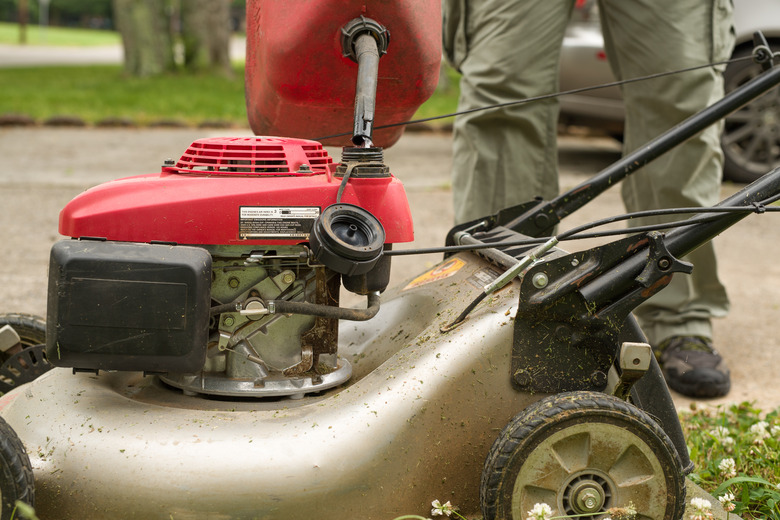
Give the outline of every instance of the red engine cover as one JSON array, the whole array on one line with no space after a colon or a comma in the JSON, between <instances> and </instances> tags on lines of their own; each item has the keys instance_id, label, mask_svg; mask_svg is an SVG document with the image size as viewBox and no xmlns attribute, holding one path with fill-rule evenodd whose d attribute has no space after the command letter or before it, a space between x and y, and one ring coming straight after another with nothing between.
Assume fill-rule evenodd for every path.
<instances>
[{"instance_id":1,"label":"red engine cover","mask_svg":"<svg viewBox=\"0 0 780 520\"><path fill-rule=\"evenodd\" d=\"M110 240L146 243L156 241L195 245L253 245L294 244L307 241L311 226L322 209L335 202L341 179L332 175L335 165L320 143L305 140L261 137L202 139L194 142L176 164L162 169L161 173L127 178L103 184L88 190L71 201L60 213L60 234L72 237L98 237ZM387 244L413 241L413 227L407 199L401 182L391 176L382 178L351 178L340 201L362 207L376 216L385 228Z\"/></svg>"},{"instance_id":2,"label":"red engine cover","mask_svg":"<svg viewBox=\"0 0 780 520\"><path fill-rule=\"evenodd\" d=\"M286 135L311 139L352 131L357 63L342 55L341 30L349 21L362 15L384 25L391 35L387 52L379 61L375 126L402 122L412 118L416 110L433 92L438 82L441 58L441 2L429 0L299 0L292 2L247 0L246 102L250 127L258 135ZM403 131L403 126L374 132L374 144L387 148L399 139ZM325 141L329 144L349 144L349 136Z\"/></svg>"}]
</instances>

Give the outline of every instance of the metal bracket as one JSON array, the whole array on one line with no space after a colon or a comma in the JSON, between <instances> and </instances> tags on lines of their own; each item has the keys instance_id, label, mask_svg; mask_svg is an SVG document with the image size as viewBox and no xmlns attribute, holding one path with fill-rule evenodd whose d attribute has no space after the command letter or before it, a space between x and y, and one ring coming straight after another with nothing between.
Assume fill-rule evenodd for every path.
<instances>
[{"instance_id":1,"label":"metal bracket","mask_svg":"<svg viewBox=\"0 0 780 520\"><path fill-rule=\"evenodd\" d=\"M753 51L753 61L761 66L763 71L769 70L774 66L773 62L774 56L765 37L761 31L756 31L753 35L753 42L754 46Z\"/></svg>"},{"instance_id":2,"label":"metal bracket","mask_svg":"<svg viewBox=\"0 0 780 520\"><path fill-rule=\"evenodd\" d=\"M618 355L617 366L620 371L618 383L613 391L613 395L624 400L628 399L632 387L649 369L653 355L650 345L646 343L640 343L626 342L621 345L620 351Z\"/></svg>"},{"instance_id":3,"label":"metal bracket","mask_svg":"<svg viewBox=\"0 0 780 520\"><path fill-rule=\"evenodd\" d=\"M653 284L660 278L671 273L679 272L690 274L693 270L693 264L676 259L668 250L664 242L664 234L655 231L647 234L649 242L649 252L647 262L643 271L634 279L645 287L649 287Z\"/></svg>"}]
</instances>

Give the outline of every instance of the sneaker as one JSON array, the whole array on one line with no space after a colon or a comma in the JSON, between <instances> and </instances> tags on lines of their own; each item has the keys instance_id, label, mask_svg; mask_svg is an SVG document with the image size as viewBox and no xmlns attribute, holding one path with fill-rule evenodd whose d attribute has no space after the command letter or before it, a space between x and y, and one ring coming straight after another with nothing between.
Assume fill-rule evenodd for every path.
<instances>
[{"instance_id":1,"label":"sneaker","mask_svg":"<svg viewBox=\"0 0 780 520\"><path fill-rule=\"evenodd\" d=\"M718 397L726 395L730 389L730 372L721 356L716 352L709 338L697 336L673 336L660 343L654 350L667 383L669 387L683 395L691 397Z\"/></svg>"}]
</instances>

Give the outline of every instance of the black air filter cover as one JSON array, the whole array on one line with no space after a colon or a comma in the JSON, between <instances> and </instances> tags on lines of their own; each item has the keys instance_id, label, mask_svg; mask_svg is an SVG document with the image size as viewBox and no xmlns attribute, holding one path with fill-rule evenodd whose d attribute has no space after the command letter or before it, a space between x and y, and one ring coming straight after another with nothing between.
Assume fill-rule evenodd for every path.
<instances>
[{"instance_id":1,"label":"black air filter cover","mask_svg":"<svg viewBox=\"0 0 780 520\"><path fill-rule=\"evenodd\" d=\"M56 243L51 250L49 276L46 356L54 365L89 370L110 370L160 372L192 372L201 370L205 359L208 334L211 273L211 256L205 249L193 247L84 240L71 240Z\"/></svg>"}]
</instances>

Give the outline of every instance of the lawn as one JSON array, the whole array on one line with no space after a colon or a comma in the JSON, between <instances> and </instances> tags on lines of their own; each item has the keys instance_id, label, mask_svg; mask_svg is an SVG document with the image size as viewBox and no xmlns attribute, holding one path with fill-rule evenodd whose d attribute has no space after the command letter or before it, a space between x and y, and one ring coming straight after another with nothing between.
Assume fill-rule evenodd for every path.
<instances>
[{"instance_id":1,"label":"lawn","mask_svg":"<svg viewBox=\"0 0 780 520\"><path fill-rule=\"evenodd\" d=\"M202 74L169 74L152 78L139 78L127 77L120 66L76 66L0 69L4 85L4 92L0 99L0 114L23 114L42 122L54 116L76 116L91 125L107 118L127 118L136 124L143 125L164 120L174 120L189 124L198 124L207 120L219 120L238 125L246 125L243 77L243 67L236 65L232 79Z\"/></svg>"},{"instance_id":2,"label":"lawn","mask_svg":"<svg viewBox=\"0 0 780 520\"><path fill-rule=\"evenodd\" d=\"M116 31L84 29L53 27L43 27L29 24L27 28L27 45L81 46L89 46L112 45L121 44L121 37ZM14 23L0 22L0 44L19 44L19 25Z\"/></svg>"},{"instance_id":3,"label":"lawn","mask_svg":"<svg viewBox=\"0 0 780 520\"><path fill-rule=\"evenodd\" d=\"M0 69L4 92L0 99L0 114L19 114L31 117L40 123L55 116L76 116L91 125L110 118L125 118L138 125L146 125L165 120L173 120L190 125L196 125L206 121L221 121L237 126L247 126L245 106L243 65L236 63L232 79L204 74L173 73L151 78L135 78L126 76L119 65L105 65L15 68ZM456 109L458 90L456 81L451 81L420 108L414 118L424 118L452 112ZM447 124L451 118L431 123L435 125Z\"/></svg>"},{"instance_id":4,"label":"lawn","mask_svg":"<svg viewBox=\"0 0 780 520\"><path fill-rule=\"evenodd\" d=\"M0 98L0 115L11 114L28 116L41 123L55 116L74 116L91 125L109 119L127 119L140 126L162 121L176 121L187 124L199 124L205 121L219 121L238 126L247 126L245 109L243 65L236 63L233 78L216 77L203 74L178 73L143 79L127 77L119 65L18 68L0 68L0 76L3 86L3 94ZM43 29L36 25L27 25L28 45L82 46L115 45L122 43L119 34L114 31L50 27ZM446 77L436 94L422 106L414 119L426 118L454 112L457 106L458 88L457 73L447 68ZM18 45L19 29L17 24L0 22L0 44ZM429 123L435 126L447 125L451 118Z\"/></svg>"}]
</instances>

